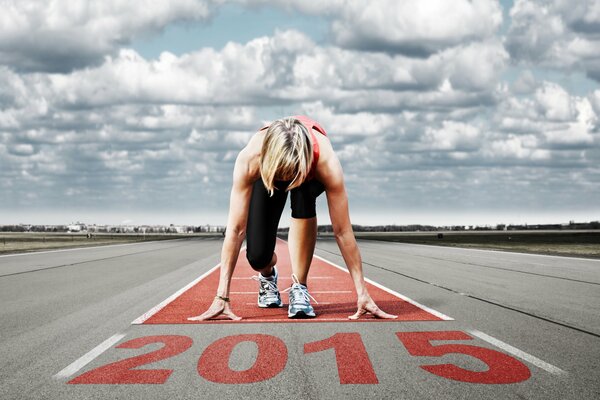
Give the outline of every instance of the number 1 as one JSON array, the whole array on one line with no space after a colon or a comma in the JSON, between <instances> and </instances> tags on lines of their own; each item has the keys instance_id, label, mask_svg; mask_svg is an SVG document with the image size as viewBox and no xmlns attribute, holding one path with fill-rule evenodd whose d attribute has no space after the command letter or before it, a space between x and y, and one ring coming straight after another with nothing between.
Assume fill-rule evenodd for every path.
<instances>
[{"instance_id":1,"label":"number 1","mask_svg":"<svg viewBox=\"0 0 600 400\"><path fill-rule=\"evenodd\" d=\"M361 337L359 333L337 333L331 337L320 341L308 343L304 344L304 354L318 352L333 348L335 352L339 378L341 384L378 384L378 380Z\"/></svg>"}]
</instances>

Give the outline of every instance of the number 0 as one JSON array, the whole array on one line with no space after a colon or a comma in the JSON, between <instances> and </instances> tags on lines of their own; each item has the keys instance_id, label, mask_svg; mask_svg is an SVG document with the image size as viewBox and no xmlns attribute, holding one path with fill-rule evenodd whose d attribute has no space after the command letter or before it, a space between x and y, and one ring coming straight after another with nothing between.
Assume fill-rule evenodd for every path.
<instances>
[{"instance_id":1,"label":"number 0","mask_svg":"<svg viewBox=\"0 0 600 400\"><path fill-rule=\"evenodd\" d=\"M204 378L212 382L233 384L258 382L270 379L279 374L285 367L288 357L287 348L284 342L275 336L263 334L242 334L222 338L210 344L201 355L198 364L198 373ZM258 354L254 365L248 369L243 371L232 370L229 366L229 361L231 353L238 344L246 341L254 342L258 347Z\"/></svg>"}]
</instances>

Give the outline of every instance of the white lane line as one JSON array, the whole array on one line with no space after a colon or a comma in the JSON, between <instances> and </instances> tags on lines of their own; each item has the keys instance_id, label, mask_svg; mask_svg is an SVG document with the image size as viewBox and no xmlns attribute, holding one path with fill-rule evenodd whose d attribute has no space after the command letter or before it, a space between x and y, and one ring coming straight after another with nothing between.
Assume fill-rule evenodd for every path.
<instances>
[{"instance_id":1,"label":"white lane line","mask_svg":"<svg viewBox=\"0 0 600 400\"><path fill-rule=\"evenodd\" d=\"M325 305L332 304L334 303L328 302L320 302L317 304L321 305ZM257 305L257 303L255 302L248 302L244 304L248 305Z\"/></svg>"},{"instance_id":2,"label":"white lane line","mask_svg":"<svg viewBox=\"0 0 600 400\"><path fill-rule=\"evenodd\" d=\"M354 293L351 291L310 291L310 293L317 294L336 294L343 293L345 294L350 293ZM230 294L255 294L255 295L259 292L255 291L231 291Z\"/></svg>"},{"instance_id":3,"label":"white lane line","mask_svg":"<svg viewBox=\"0 0 600 400\"><path fill-rule=\"evenodd\" d=\"M258 294L258 291L230 291L229 294Z\"/></svg>"},{"instance_id":4,"label":"white lane line","mask_svg":"<svg viewBox=\"0 0 600 400\"><path fill-rule=\"evenodd\" d=\"M428 247L432 247L452 250L457 251L470 251L483 252L505 254L513 255L538 257L557 258L561 260L567 259L581 261L587 261L600 262L600 259L596 259L581 257L577 257L554 255L539 254L529 253L525 253L513 251L504 251L496 250L480 249L461 247L454 247L438 245L433 245L419 244L396 242L385 242L388 243L392 243L398 245L421 246ZM379 243L383 243L385 241L378 241Z\"/></svg>"},{"instance_id":5,"label":"white lane line","mask_svg":"<svg viewBox=\"0 0 600 400\"><path fill-rule=\"evenodd\" d=\"M432 309L413 300L380 284L370 279L365 277L365 281L395 296L425 311L443 320L449 321L454 319L442 313ZM349 274L348 270L338 265L337 264L315 254L314 253L314 257L315 257Z\"/></svg>"},{"instance_id":6,"label":"white lane line","mask_svg":"<svg viewBox=\"0 0 600 400\"><path fill-rule=\"evenodd\" d=\"M142 324L151 317L173 301L182 294L192 287L211 273L219 267L221 263L219 263L203 274L167 298L133 321L131 324ZM246 249L246 245L240 249L240 253Z\"/></svg>"},{"instance_id":7,"label":"white lane line","mask_svg":"<svg viewBox=\"0 0 600 400\"><path fill-rule=\"evenodd\" d=\"M94 348L84 355L62 370L55 375L54 376L55 379L62 379L70 377L101 354L118 342L127 335L119 333L109 338Z\"/></svg>"},{"instance_id":8,"label":"white lane line","mask_svg":"<svg viewBox=\"0 0 600 400\"><path fill-rule=\"evenodd\" d=\"M311 293L328 294L332 294L343 293L345 294L350 293L354 293L351 291L337 291L333 290L331 291L311 291Z\"/></svg>"},{"instance_id":9,"label":"white lane line","mask_svg":"<svg viewBox=\"0 0 600 400\"><path fill-rule=\"evenodd\" d=\"M333 277L325 276L308 276L307 280L320 279L334 279ZM279 279L283 279L290 280L293 278L291 277L281 277L281 276L277 278Z\"/></svg>"},{"instance_id":10,"label":"white lane line","mask_svg":"<svg viewBox=\"0 0 600 400\"><path fill-rule=\"evenodd\" d=\"M114 247L129 246L139 244L162 243L181 241L190 239L168 239L166 240L144 241L129 243L118 244L108 245L102 245L82 247L73 248L69 249L64 249L41 251L34 251L22 253L17 253L4 255L0 255L0 258L22 256L43 254L52 253L73 251L95 249L101 249Z\"/></svg>"},{"instance_id":11,"label":"white lane line","mask_svg":"<svg viewBox=\"0 0 600 400\"><path fill-rule=\"evenodd\" d=\"M477 337L492 344L493 345L502 349L507 352L540 368L552 374L559 375L564 375L568 373L559 368L548 363L538 358L499 340L480 331L474 330L468 330L468 332Z\"/></svg>"},{"instance_id":12,"label":"white lane line","mask_svg":"<svg viewBox=\"0 0 600 400\"><path fill-rule=\"evenodd\" d=\"M309 280L318 279L334 279L333 277L323 276L308 276ZM245 280L252 279L252 277L232 277L232 280ZM280 276L279 275L278 280L289 280L293 279L290 277L286 277Z\"/></svg>"},{"instance_id":13,"label":"white lane line","mask_svg":"<svg viewBox=\"0 0 600 400\"><path fill-rule=\"evenodd\" d=\"M217 264L205 273L188 284L148 311L130 323L133 324L142 324L151 317L173 301L182 294L203 279L208 275L218 268L220 264Z\"/></svg>"}]
</instances>

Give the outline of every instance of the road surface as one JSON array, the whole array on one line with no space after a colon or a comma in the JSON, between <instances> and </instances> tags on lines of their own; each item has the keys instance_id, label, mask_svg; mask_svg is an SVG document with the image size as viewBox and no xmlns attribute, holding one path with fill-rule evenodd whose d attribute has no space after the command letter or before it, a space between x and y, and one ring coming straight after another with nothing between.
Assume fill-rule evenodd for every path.
<instances>
[{"instance_id":1,"label":"road surface","mask_svg":"<svg viewBox=\"0 0 600 400\"><path fill-rule=\"evenodd\" d=\"M284 309L257 310L253 305L255 285L242 252L234 281L238 294L231 294L233 307L245 318L241 323L217 322L196 324L186 319L203 309L214 292L222 239L203 238L0 256L0 399L142 399L233 398L325 399L338 398L413 399L469 398L562 399L600 398L600 261L592 260L359 240L365 276L369 278L369 290L382 308L396 312L400 318L392 322L368 319L356 323L345 320L355 302L349 275L338 268L345 265L334 240L319 239L308 287L317 300L315 321L288 321ZM282 269L281 290L289 284L286 243L279 240L277 250Z\"/></svg>"}]
</instances>

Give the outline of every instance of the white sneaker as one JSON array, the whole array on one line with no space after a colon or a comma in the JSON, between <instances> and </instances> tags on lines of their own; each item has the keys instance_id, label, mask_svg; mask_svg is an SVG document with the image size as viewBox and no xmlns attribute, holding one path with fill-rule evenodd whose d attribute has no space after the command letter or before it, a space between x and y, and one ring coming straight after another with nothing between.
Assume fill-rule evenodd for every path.
<instances>
[{"instance_id":1,"label":"white sneaker","mask_svg":"<svg viewBox=\"0 0 600 400\"><path fill-rule=\"evenodd\" d=\"M264 277L260 273L256 276L251 277L259 282L258 302L257 300L258 307L265 308L271 308L282 307L283 305L281 298L280 293L277 287L277 281L278 275L277 271L276 266L274 266L272 275L268 277Z\"/></svg>"},{"instance_id":2,"label":"white sneaker","mask_svg":"<svg viewBox=\"0 0 600 400\"><path fill-rule=\"evenodd\" d=\"M314 300L318 305L318 303L308 292L307 287L299 282L295 274L292 274L292 279L293 283L291 287L284 290L284 292L289 292L288 318L312 318L316 316L313 308L310 303L310 299Z\"/></svg>"}]
</instances>

